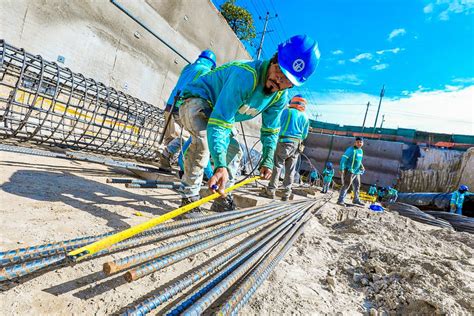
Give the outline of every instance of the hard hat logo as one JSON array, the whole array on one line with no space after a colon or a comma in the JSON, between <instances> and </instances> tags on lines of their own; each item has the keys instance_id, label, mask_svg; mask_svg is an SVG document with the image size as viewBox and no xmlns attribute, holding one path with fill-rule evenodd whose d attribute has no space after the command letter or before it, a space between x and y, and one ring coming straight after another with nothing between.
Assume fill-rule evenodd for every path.
<instances>
[{"instance_id":1,"label":"hard hat logo","mask_svg":"<svg viewBox=\"0 0 474 316\"><path fill-rule=\"evenodd\" d=\"M304 70L305 66L305 62L301 59L296 59L293 63L293 70L297 72L300 72Z\"/></svg>"}]
</instances>

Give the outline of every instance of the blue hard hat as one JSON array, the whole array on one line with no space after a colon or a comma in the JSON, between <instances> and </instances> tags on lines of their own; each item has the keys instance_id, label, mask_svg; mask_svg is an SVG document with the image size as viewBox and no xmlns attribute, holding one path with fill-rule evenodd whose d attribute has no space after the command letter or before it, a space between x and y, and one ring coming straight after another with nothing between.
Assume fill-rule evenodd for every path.
<instances>
[{"instance_id":1,"label":"blue hard hat","mask_svg":"<svg viewBox=\"0 0 474 316\"><path fill-rule=\"evenodd\" d=\"M333 166L334 165L330 162L329 162L325 165L329 168L332 168Z\"/></svg>"},{"instance_id":2,"label":"blue hard hat","mask_svg":"<svg viewBox=\"0 0 474 316\"><path fill-rule=\"evenodd\" d=\"M387 190L391 190L392 188L389 186L386 187Z\"/></svg>"},{"instance_id":3,"label":"blue hard hat","mask_svg":"<svg viewBox=\"0 0 474 316\"><path fill-rule=\"evenodd\" d=\"M461 185L459 188L460 191L468 191L469 190L468 186L465 185Z\"/></svg>"},{"instance_id":4,"label":"blue hard hat","mask_svg":"<svg viewBox=\"0 0 474 316\"><path fill-rule=\"evenodd\" d=\"M200 58L204 58L209 60L213 63L213 67L211 68L215 68L216 66L216 56L212 50L205 50L201 52L201 54L197 57Z\"/></svg>"},{"instance_id":5,"label":"blue hard hat","mask_svg":"<svg viewBox=\"0 0 474 316\"><path fill-rule=\"evenodd\" d=\"M297 35L292 37L278 46L278 61L280 68L286 77L296 86L301 86L314 72L319 62L320 54L317 42L306 35Z\"/></svg>"}]
</instances>

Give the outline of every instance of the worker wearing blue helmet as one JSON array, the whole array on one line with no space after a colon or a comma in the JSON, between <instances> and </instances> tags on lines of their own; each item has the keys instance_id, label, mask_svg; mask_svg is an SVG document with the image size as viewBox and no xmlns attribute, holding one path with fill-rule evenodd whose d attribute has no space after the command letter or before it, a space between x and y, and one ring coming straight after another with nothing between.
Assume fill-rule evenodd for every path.
<instances>
[{"instance_id":1,"label":"worker wearing blue helmet","mask_svg":"<svg viewBox=\"0 0 474 316\"><path fill-rule=\"evenodd\" d=\"M178 154L180 146L181 127L178 116L178 110L181 102L179 98L186 84L196 79L200 76L210 71L216 67L216 57L213 51L209 50L203 50L200 54L195 62L184 67L177 82L168 99L165 110L165 122L167 121L169 116L172 115L171 120L165 132L164 139L164 143L166 146L163 152L160 156L160 164L163 169L170 169L171 165L170 161ZM175 103L175 97L177 101Z\"/></svg>"},{"instance_id":2,"label":"worker wearing blue helmet","mask_svg":"<svg viewBox=\"0 0 474 316\"><path fill-rule=\"evenodd\" d=\"M450 206L450 213L455 213L459 215L462 215L462 208L464 200L464 199L466 192L470 189L465 185L461 185L458 190L454 191L451 195Z\"/></svg>"},{"instance_id":3,"label":"worker wearing blue helmet","mask_svg":"<svg viewBox=\"0 0 474 316\"><path fill-rule=\"evenodd\" d=\"M329 161L326 165L326 167L323 171L323 182L322 193L327 193L328 191L334 175L334 171L333 164L330 162Z\"/></svg>"},{"instance_id":4,"label":"worker wearing blue helmet","mask_svg":"<svg viewBox=\"0 0 474 316\"><path fill-rule=\"evenodd\" d=\"M236 142L231 133L235 123L253 119L261 114L262 121L260 130L262 146L262 157L259 170L262 178L269 179L273 169L273 158L279 134L281 113L288 102L286 89L304 84L315 71L320 55L317 42L305 35L296 35L279 45L277 52L270 60L236 61L225 64L189 83L185 88L183 93L184 103L180 106L179 114L185 129L193 136L193 142L189 147L184 163L184 173L183 180L189 188L183 191L182 205L198 199L204 169L210 152L214 165L214 175L208 182L209 188L224 195L225 188L235 180L236 170L229 166L236 153L233 147Z\"/></svg>"}]
</instances>

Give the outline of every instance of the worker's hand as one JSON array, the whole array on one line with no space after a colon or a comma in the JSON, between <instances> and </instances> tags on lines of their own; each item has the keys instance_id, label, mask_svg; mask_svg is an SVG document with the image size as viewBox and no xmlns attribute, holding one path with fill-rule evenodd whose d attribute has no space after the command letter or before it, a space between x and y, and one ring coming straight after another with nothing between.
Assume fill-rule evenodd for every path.
<instances>
[{"instance_id":1,"label":"worker's hand","mask_svg":"<svg viewBox=\"0 0 474 316\"><path fill-rule=\"evenodd\" d=\"M217 192L223 196L225 197L225 191L224 193L226 183L228 182L229 177L227 168L223 167L215 170L214 175L209 179L208 184L209 189L211 189L213 193Z\"/></svg>"},{"instance_id":2,"label":"worker's hand","mask_svg":"<svg viewBox=\"0 0 474 316\"><path fill-rule=\"evenodd\" d=\"M271 179L270 178L272 174L272 169L267 168L269 167L262 166L260 169L260 177L265 180Z\"/></svg>"}]
</instances>

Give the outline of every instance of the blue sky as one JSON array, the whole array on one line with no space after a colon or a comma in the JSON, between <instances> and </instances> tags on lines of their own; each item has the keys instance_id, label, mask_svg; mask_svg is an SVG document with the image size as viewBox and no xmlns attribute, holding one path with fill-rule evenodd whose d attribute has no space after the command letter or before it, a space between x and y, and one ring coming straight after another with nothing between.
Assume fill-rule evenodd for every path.
<instances>
[{"instance_id":1,"label":"blue sky","mask_svg":"<svg viewBox=\"0 0 474 316\"><path fill-rule=\"evenodd\" d=\"M432 1L398 0L363 0L359 1L341 0L322 1L310 0L237 0L237 4L246 8L254 16L257 33L263 29L263 20L259 20L258 16L264 17L268 10L272 16L279 15L269 21L268 28L274 31L266 34L263 57L268 58L273 54L278 43L295 34L308 34L319 42L322 57L316 75L299 91L310 100L310 117L332 123L362 125L367 102L371 103L366 125L373 127L381 86L385 84L385 94L380 113L385 115L384 127L402 127L428 131L474 135L474 0ZM217 8L225 0L213 0ZM256 48L248 46L249 51L254 57ZM258 46L259 35L254 41ZM380 115L377 126L382 120Z\"/></svg>"}]
</instances>

